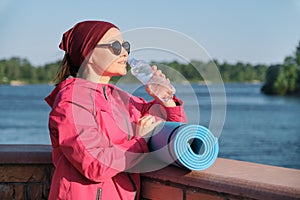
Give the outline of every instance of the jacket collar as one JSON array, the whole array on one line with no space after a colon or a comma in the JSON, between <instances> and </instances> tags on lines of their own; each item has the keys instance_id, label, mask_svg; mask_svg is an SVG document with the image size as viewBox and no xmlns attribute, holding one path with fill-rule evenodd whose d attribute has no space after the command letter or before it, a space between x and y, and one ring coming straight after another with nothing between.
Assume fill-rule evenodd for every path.
<instances>
[{"instance_id":1,"label":"jacket collar","mask_svg":"<svg viewBox=\"0 0 300 200\"><path fill-rule=\"evenodd\" d=\"M104 84L96 83L80 78L78 78L70 77L58 84L54 89L45 99L45 100L51 108L53 106L55 99L58 93L62 90L67 87L74 87L72 86L76 85L76 87L87 88L95 90L100 93L103 93L103 87L108 87L114 89L116 89L116 86L109 84Z\"/></svg>"}]
</instances>

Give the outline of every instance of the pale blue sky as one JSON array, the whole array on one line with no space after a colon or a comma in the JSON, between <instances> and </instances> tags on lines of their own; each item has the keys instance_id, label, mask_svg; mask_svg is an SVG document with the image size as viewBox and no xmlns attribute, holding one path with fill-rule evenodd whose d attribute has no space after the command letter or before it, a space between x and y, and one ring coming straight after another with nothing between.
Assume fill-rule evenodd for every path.
<instances>
[{"instance_id":1,"label":"pale blue sky","mask_svg":"<svg viewBox=\"0 0 300 200\"><path fill-rule=\"evenodd\" d=\"M282 62L285 57L294 53L296 46L300 40L300 0L218 0L203 1L199 0L191 1L164 1L160 0L142 1L135 0L129 1L111 1L90 0L86 1L70 0L53 0L49 1L33 0L0 0L0 59L16 56L28 59L33 65L40 65L60 59L63 54L58 47L62 34L80 20L95 19L111 21L124 31L134 28L151 27L159 27L172 29L185 34L192 38L204 47L210 56L222 62L226 61L232 63L239 61L243 62L272 64Z\"/></svg>"}]
</instances>

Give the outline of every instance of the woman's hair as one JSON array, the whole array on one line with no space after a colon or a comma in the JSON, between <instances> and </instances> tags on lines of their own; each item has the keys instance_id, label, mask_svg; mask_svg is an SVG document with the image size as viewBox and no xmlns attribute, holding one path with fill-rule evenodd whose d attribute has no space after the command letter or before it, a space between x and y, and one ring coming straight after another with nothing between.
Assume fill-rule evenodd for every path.
<instances>
[{"instance_id":1,"label":"woman's hair","mask_svg":"<svg viewBox=\"0 0 300 200\"><path fill-rule=\"evenodd\" d=\"M68 53L65 53L65 54L62 60L56 75L54 79L56 85L68 78L70 76L76 77L79 69L79 67L77 67L72 64Z\"/></svg>"}]
</instances>

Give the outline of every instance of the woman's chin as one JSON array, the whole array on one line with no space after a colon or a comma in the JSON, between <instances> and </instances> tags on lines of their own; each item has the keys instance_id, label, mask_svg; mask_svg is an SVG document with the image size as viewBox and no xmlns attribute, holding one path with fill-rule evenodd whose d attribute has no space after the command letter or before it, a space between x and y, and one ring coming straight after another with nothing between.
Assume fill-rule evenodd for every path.
<instances>
[{"instance_id":1,"label":"woman's chin","mask_svg":"<svg viewBox=\"0 0 300 200\"><path fill-rule=\"evenodd\" d=\"M127 74L127 72L126 67L120 74L120 76L123 76Z\"/></svg>"}]
</instances>

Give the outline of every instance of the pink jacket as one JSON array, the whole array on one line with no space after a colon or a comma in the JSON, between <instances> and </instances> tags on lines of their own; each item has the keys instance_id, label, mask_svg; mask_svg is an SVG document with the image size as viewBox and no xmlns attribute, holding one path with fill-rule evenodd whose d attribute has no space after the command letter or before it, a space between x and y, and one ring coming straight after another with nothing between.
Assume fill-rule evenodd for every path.
<instances>
[{"instance_id":1,"label":"pink jacket","mask_svg":"<svg viewBox=\"0 0 300 200\"><path fill-rule=\"evenodd\" d=\"M186 119L183 107L182 102L174 97L174 101L179 105L175 107L164 107L160 105L155 101L147 102L143 99L132 95L110 84L98 84L77 78L69 78L58 85L45 100L52 108L49 119L49 129L53 149L52 154L55 171L53 175L49 199L81 199L117 199L139 199L140 179L138 173L130 173L125 172L140 162L143 158L144 153L148 152L147 142L144 139L135 134L135 125L140 118L145 115L150 114L169 121L181 121L185 123Z\"/></svg>"}]
</instances>

